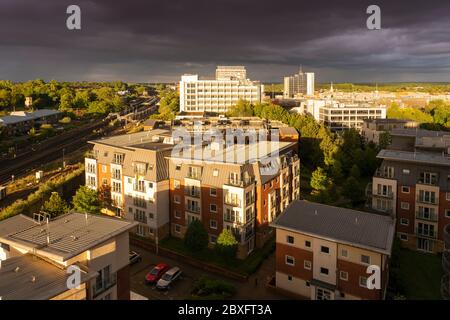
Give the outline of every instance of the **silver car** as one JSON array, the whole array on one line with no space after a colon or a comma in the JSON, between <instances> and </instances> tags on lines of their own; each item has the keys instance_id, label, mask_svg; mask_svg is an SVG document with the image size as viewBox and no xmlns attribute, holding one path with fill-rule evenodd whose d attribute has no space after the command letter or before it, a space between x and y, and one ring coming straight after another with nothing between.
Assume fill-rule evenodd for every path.
<instances>
[{"instance_id":1,"label":"silver car","mask_svg":"<svg viewBox=\"0 0 450 320\"><path fill-rule=\"evenodd\" d=\"M173 282L180 277L182 272L181 272L180 268L176 267L169 269L158 281L156 285L157 290L158 289L168 289Z\"/></svg>"}]
</instances>

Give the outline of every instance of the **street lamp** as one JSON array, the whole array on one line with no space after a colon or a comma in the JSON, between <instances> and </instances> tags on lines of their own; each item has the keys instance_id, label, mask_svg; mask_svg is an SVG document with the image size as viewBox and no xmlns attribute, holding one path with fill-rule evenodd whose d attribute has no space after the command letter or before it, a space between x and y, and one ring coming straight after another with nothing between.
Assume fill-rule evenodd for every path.
<instances>
[{"instance_id":1,"label":"street lamp","mask_svg":"<svg viewBox=\"0 0 450 320\"><path fill-rule=\"evenodd\" d=\"M64 169L65 167L65 158L64 160L65 156L65 148L63 148L62 151L62 165Z\"/></svg>"}]
</instances>

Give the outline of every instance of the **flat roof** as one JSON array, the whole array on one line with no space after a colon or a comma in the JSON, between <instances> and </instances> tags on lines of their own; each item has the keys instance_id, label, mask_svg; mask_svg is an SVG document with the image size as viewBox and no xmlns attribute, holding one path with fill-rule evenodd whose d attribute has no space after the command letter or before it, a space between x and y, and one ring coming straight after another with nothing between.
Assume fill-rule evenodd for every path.
<instances>
[{"instance_id":1,"label":"flat roof","mask_svg":"<svg viewBox=\"0 0 450 320\"><path fill-rule=\"evenodd\" d=\"M377 158L396 161L400 161L417 163L439 165L450 166L450 157L441 154L436 152L434 153L425 152L417 151L416 152L412 151L403 151L399 150L383 149L378 153Z\"/></svg>"},{"instance_id":2,"label":"flat roof","mask_svg":"<svg viewBox=\"0 0 450 320\"><path fill-rule=\"evenodd\" d=\"M283 229L325 239L390 255L394 236L395 228L394 220L391 217L377 214L326 205L318 203L301 200L296 200L287 207L284 213L279 216L271 225L277 228Z\"/></svg>"},{"instance_id":3,"label":"flat roof","mask_svg":"<svg viewBox=\"0 0 450 320\"><path fill-rule=\"evenodd\" d=\"M34 226L39 224L38 222L27 216L20 214L19 214L6 219L2 221L0 221L0 237L4 237L10 234L11 233L17 232L17 230L23 230Z\"/></svg>"},{"instance_id":4,"label":"flat roof","mask_svg":"<svg viewBox=\"0 0 450 320\"><path fill-rule=\"evenodd\" d=\"M131 222L112 217L101 215L95 215L72 212L60 216L45 223L23 226L16 223L15 230L3 236L0 235L0 242L30 251L34 251L41 256L48 257L54 260L60 260L65 261L118 235L127 231L138 224L135 222ZM8 223L9 218L0 222L0 229L3 224Z\"/></svg>"},{"instance_id":5,"label":"flat roof","mask_svg":"<svg viewBox=\"0 0 450 320\"><path fill-rule=\"evenodd\" d=\"M52 298L69 290L67 286L67 280L70 275L66 271L64 267L59 267L36 256L29 254L25 254L2 261L0 271L0 294L1 300L47 300ZM97 274L96 272L89 274L81 271L81 283L84 283Z\"/></svg>"},{"instance_id":6,"label":"flat roof","mask_svg":"<svg viewBox=\"0 0 450 320\"><path fill-rule=\"evenodd\" d=\"M7 125L38 119L47 116L59 114L61 113L60 111L49 109L41 109L31 112L27 112L23 111L13 112L9 115L1 117L0 118L0 124Z\"/></svg>"}]
</instances>

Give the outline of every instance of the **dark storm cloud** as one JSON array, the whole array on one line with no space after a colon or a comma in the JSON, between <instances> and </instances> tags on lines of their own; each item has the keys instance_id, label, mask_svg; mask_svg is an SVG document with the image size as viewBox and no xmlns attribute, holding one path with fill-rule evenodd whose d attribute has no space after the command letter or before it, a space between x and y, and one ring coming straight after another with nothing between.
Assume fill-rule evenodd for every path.
<instances>
[{"instance_id":1,"label":"dark storm cloud","mask_svg":"<svg viewBox=\"0 0 450 320\"><path fill-rule=\"evenodd\" d=\"M247 66L251 77L265 81L281 81L282 76L296 71L300 64L307 70L316 71L319 81L450 81L450 44L449 27L450 1L376 1L356 0L352 1L226 0L142 1L82 0L0 0L0 78L23 80L35 78L71 80L177 81L181 74L195 72L211 76L216 64L242 64ZM82 31L70 31L65 28L66 9L69 4L78 4L82 11ZM382 30L372 31L366 29L366 7L371 4L378 4L382 11Z\"/></svg>"}]
</instances>

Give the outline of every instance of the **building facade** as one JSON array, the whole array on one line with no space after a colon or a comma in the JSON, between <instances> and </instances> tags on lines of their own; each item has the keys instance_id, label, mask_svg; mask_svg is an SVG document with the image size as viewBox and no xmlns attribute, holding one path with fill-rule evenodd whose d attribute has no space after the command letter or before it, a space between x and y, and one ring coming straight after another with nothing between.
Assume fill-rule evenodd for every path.
<instances>
[{"instance_id":1,"label":"building facade","mask_svg":"<svg viewBox=\"0 0 450 320\"><path fill-rule=\"evenodd\" d=\"M442 252L444 248L444 238L446 226L450 225L450 159L449 154L450 136L445 133L422 130L397 130L391 132L392 141L388 149L381 150L377 156L383 162L374 175L371 188L373 209L395 217L397 222L396 229L398 238L405 247L426 252Z\"/></svg>"},{"instance_id":2,"label":"building facade","mask_svg":"<svg viewBox=\"0 0 450 320\"><path fill-rule=\"evenodd\" d=\"M305 95L309 96L313 96L315 91L315 74L310 72L304 72L300 69L299 73L291 76L284 77L284 92L283 96L287 99L292 98L296 98Z\"/></svg>"},{"instance_id":3,"label":"building facade","mask_svg":"<svg viewBox=\"0 0 450 320\"><path fill-rule=\"evenodd\" d=\"M353 128L361 132L363 125L365 119L385 119L387 106L374 103L360 103L321 99L308 99L301 102L301 106L295 109L295 110L300 113L312 115L315 119L317 121L324 124L333 131L340 131Z\"/></svg>"},{"instance_id":4,"label":"building facade","mask_svg":"<svg viewBox=\"0 0 450 320\"><path fill-rule=\"evenodd\" d=\"M390 132L394 130L401 129L412 129L418 127L418 123L414 121L409 120L397 119L392 119L372 118L370 119L364 119L362 128L361 133L364 138L367 142L372 142L376 144L380 144L380 136L386 132Z\"/></svg>"},{"instance_id":5,"label":"building facade","mask_svg":"<svg viewBox=\"0 0 450 320\"><path fill-rule=\"evenodd\" d=\"M253 103L261 102L264 90L262 85L259 82L251 81L245 78L246 74L244 67L219 67L216 72L216 79L210 80L201 80L198 75L183 75L180 82L180 111L192 114L206 112L212 112L221 114L225 113L241 99Z\"/></svg>"},{"instance_id":6,"label":"building facade","mask_svg":"<svg viewBox=\"0 0 450 320\"><path fill-rule=\"evenodd\" d=\"M295 201L271 225L276 228L276 273L275 278L276 288L282 292L297 297L315 300L368 299L376 300L385 298L389 272L389 264L394 234L394 222L391 217L304 201ZM370 278L373 271L368 271L368 267L379 269L378 277Z\"/></svg>"},{"instance_id":7,"label":"building facade","mask_svg":"<svg viewBox=\"0 0 450 320\"><path fill-rule=\"evenodd\" d=\"M188 137L176 137L179 131L160 129L93 141L93 150L85 159L87 185L112 199L111 208L106 212L138 223L137 231L138 235L156 240L170 235L182 238L190 222L195 219L201 220L208 234L212 246L224 228L232 230L240 243L239 257L244 257L257 246L262 246L273 233L267 225L294 199L298 199L300 191L300 164L298 156L298 133L292 128L268 129L269 123L263 129L260 122L247 119L246 125L236 119L241 128L231 128L227 126L206 125L211 131L205 132L195 125L183 124L179 127ZM253 140L256 129L261 129L264 137L262 142ZM188 150L181 154L175 153L183 142ZM265 167L272 163L275 167L273 171L266 174ZM206 138L201 144L195 144L196 137ZM276 141L271 141L273 129L276 134ZM198 160L197 156L206 155L207 151L210 155ZM216 141L217 136L222 138L222 144Z\"/></svg>"}]
</instances>

